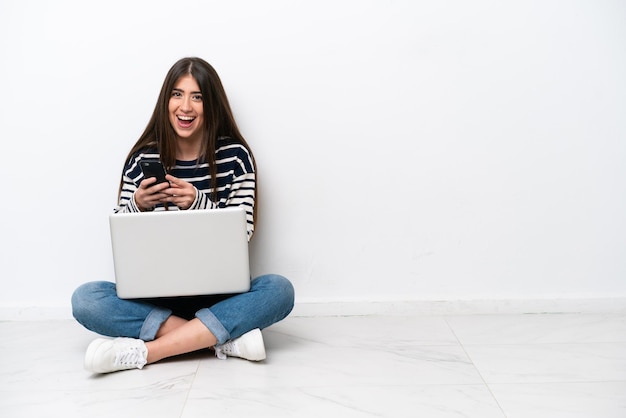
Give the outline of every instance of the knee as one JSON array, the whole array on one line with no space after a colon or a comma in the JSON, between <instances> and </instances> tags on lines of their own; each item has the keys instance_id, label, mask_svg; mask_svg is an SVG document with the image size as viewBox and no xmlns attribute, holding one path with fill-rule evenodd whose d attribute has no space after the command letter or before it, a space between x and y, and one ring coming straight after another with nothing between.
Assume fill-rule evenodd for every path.
<instances>
[{"instance_id":1,"label":"knee","mask_svg":"<svg viewBox=\"0 0 626 418\"><path fill-rule=\"evenodd\" d=\"M289 311L293 308L295 297L295 291L291 282L283 276L276 274L263 275L254 280L259 282L258 284L265 288L270 294L271 292L273 300L280 300Z\"/></svg>"},{"instance_id":2,"label":"knee","mask_svg":"<svg viewBox=\"0 0 626 418\"><path fill-rule=\"evenodd\" d=\"M115 293L115 287L114 283L106 282L88 282L78 287L73 293L71 299L72 313L75 319L82 323L84 319L90 315L92 315L95 310L97 300L112 292Z\"/></svg>"}]
</instances>

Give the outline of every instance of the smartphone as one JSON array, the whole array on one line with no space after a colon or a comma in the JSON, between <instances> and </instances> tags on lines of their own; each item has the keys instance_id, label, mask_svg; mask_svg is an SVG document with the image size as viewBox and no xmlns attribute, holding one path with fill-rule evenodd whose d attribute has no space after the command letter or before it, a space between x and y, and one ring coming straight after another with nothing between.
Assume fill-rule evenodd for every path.
<instances>
[{"instance_id":1,"label":"smartphone","mask_svg":"<svg viewBox=\"0 0 626 418\"><path fill-rule=\"evenodd\" d=\"M146 178L154 177L157 179L155 183L150 186L153 186L164 182L168 182L165 177L166 173L165 169L161 161L157 160L141 160L139 163L145 179Z\"/></svg>"}]
</instances>

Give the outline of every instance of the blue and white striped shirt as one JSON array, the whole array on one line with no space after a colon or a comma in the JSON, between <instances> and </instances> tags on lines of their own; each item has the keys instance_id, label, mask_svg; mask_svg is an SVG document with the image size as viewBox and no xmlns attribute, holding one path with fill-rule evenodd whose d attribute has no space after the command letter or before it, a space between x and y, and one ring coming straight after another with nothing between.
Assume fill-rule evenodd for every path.
<instances>
[{"instance_id":1,"label":"blue and white striped shirt","mask_svg":"<svg viewBox=\"0 0 626 418\"><path fill-rule=\"evenodd\" d=\"M256 181L253 163L249 151L241 144L229 138L219 138L217 145L216 155L217 175L217 203L213 203L210 198L213 191L208 163L192 161L176 161L176 165L170 170L169 174L193 184L197 190L196 198L188 210L201 209L214 209L239 206L244 206L247 214L247 224L248 240L254 232L254 212ZM147 149L138 152L130 158L123 170L123 183L118 206L115 213L140 212L134 199L134 194L144 177L138 162L144 159L159 159L159 155L156 149ZM170 204L169 210L178 210L176 206ZM164 210L163 206L159 205L154 210Z\"/></svg>"}]
</instances>

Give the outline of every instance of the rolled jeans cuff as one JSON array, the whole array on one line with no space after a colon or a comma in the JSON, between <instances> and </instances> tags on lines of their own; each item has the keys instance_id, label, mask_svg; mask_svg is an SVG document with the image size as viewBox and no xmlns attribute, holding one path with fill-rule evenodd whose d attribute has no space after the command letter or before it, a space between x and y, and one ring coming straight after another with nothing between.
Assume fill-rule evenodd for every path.
<instances>
[{"instance_id":1,"label":"rolled jeans cuff","mask_svg":"<svg viewBox=\"0 0 626 418\"><path fill-rule=\"evenodd\" d=\"M145 341L153 341L156 337L157 332L165 321L172 315L172 311L166 308L156 307L149 313L144 322L141 328L139 338Z\"/></svg>"},{"instance_id":2,"label":"rolled jeans cuff","mask_svg":"<svg viewBox=\"0 0 626 418\"><path fill-rule=\"evenodd\" d=\"M207 308L203 308L196 312L195 316L206 326L217 339L217 345L221 345L230 340L230 334L213 313Z\"/></svg>"}]
</instances>

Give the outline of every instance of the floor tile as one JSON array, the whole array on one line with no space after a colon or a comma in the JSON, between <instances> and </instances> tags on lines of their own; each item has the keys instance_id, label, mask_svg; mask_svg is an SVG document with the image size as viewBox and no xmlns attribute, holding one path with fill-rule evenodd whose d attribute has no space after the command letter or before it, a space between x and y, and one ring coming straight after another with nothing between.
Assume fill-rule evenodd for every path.
<instances>
[{"instance_id":1,"label":"floor tile","mask_svg":"<svg viewBox=\"0 0 626 418\"><path fill-rule=\"evenodd\" d=\"M507 345L466 345L465 349L486 383L534 383L557 382L585 382L626 381L626 343L594 343L576 344L563 344Z\"/></svg>"},{"instance_id":2,"label":"floor tile","mask_svg":"<svg viewBox=\"0 0 626 418\"><path fill-rule=\"evenodd\" d=\"M220 415L227 413L233 416L282 417L373 417L451 417L504 418L504 415L486 387L481 385L389 386L332 386L240 389L218 387L209 392L194 389L191 392L182 418L200 417L207 410Z\"/></svg>"},{"instance_id":3,"label":"floor tile","mask_svg":"<svg viewBox=\"0 0 626 418\"><path fill-rule=\"evenodd\" d=\"M69 418L151 417L158 418L179 417L183 409L188 395L188 390L172 390L148 388L144 389L122 390L68 390L0 391L0 416L14 418L54 418L58 417Z\"/></svg>"},{"instance_id":4,"label":"floor tile","mask_svg":"<svg viewBox=\"0 0 626 418\"><path fill-rule=\"evenodd\" d=\"M151 389L170 388L189 389L199 363L198 356L189 356L167 360L157 366L148 366L143 370L132 370L126 372L100 375L87 372L83 367L84 352L94 335L84 331L78 325L71 323L54 324L54 328L43 329L38 333L30 329L36 327L36 323L23 323L25 328L18 331L8 331L13 337L0 343L0 351L11 354L1 356L0 378L0 390L43 390L51 387L57 390L110 390L135 389L140 388ZM54 329L64 338L50 337ZM10 328L5 325L0 325L0 330Z\"/></svg>"},{"instance_id":5,"label":"floor tile","mask_svg":"<svg viewBox=\"0 0 626 418\"><path fill-rule=\"evenodd\" d=\"M524 315L500 315L454 316L446 319L456 336L462 344L522 344L557 343L612 342L626 342L626 315L534 314Z\"/></svg>"},{"instance_id":6,"label":"floor tile","mask_svg":"<svg viewBox=\"0 0 626 418\"><path fill-rule=\"evenodd\" d=\"M275 333L281 333L292 336L303 341L310 341L335 347L352 347L375 346L383 348L388 347L400 347L404 345L458 345L458 340L443 317L397 316L354 316L350 317L295 317L279 323L270 328Z\"/></svg>"},{"instance_id":7,"label":"floor tile","mask_svg":"<svg viewBox=\"0 0 626 418\"><path fill-rule=\"evenodd\" d=\"M268 351L268 357L266 361L257 364L234 358L224 360L203 361L200 365L194 388L209 388L217 384L251 387L281 386L285 383L296 386L413 385L426 383L439 384L478 384L484 383L461 346L427 346L404 344L398 346L360 345L356 347L338 348L328 343L322 343L268 330L264 333ZM242 377L241 381L229 377L234 373ZM281 349L271 349L278 345Z\"/></svg>"},{"instance_id":8,"label":"floor tile","mask_svg":"<svg viewBox=\"0 0 626 418\"><path fill-rule=\"evenodd\" d=\"M591 417L606 418L621 418L626 417L626 382L598 382L594 383L566 383L489 385L508 418L587 418Z\"/></svg>"}]
</instances>

